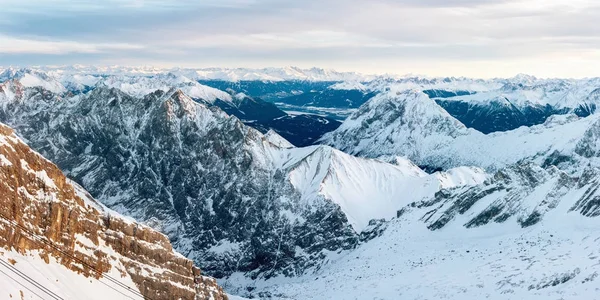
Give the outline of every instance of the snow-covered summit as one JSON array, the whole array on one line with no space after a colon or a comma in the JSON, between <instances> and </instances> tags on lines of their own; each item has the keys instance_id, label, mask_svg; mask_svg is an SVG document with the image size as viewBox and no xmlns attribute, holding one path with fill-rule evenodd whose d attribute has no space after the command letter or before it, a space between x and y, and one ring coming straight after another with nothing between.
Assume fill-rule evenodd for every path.
<instances>
[{"instance_id":1,"label":"snow-covered summit","mask_svg":"<svg viewBox=\"0 0 600 300\"><path fill-rule=\"evenodd\" d=\"M9 68L0 73L0 82L4 82L10 80L15 80L25 87L40 87L54 93L59 94L66 92L66 88L57 80L44 72L29 68L19 69L13 68Z\"/></svg>"},{"instance_id":2,"label":"snow-covered summit","mask_svg":"<svg viewBox=\"0 0 600 300\"><path fill-rule=\"evenodd\" d=\"M478 134L473 130L467 129L464 125L451 116L424 93L414 90L391 90L379 94L360 107L357 111L347 118L338 129L332 132L325 134L321 140L325 143L349 153L368 157L395 156L405 156L414 161L421 162L422 152L422 147L436 149L452 142L457 137L463 135Z\"/></svg>"},{"instance_id":3,"label":"snow-covered summit","mask_svg":"<svg viewBox=\"0 0 600 300\"><path fill-rule=\"evenodd\" d=\"M576 142L582 139L587 131L597 126L598 114L583 119L573 115L555 116L548 119L545 123L529 127L521 127L511 131L490 133L486 135L472 129L468 129L424 94L416 92L390 92L377 95L348 118L338 129L325 135L321 141L334 147L359 156L378 158L405 156L419 165L444 169L468 165L478 166L491 171L507 166L525 158L535 158L542 161L556 151L565 155L573 155Z\"/></svg>"},{"instance_id":4,"label":"snow-covered summit","mask_svg":"<svg viewBox=\"0 0 600 300\"><path fill-rule=\"evenodd\" d=\"M223 91L203 85L184 76L170 73L160 74L150 76L109 76L97 83L99 85L103 85L116 88L132 96L138 97L142 97L158 90L167 91L173 88L176 88L181 90L190 97L203 100L213 104L217 99L228 102L232 101L231 95Z\"/></svg>"}]
</instances>

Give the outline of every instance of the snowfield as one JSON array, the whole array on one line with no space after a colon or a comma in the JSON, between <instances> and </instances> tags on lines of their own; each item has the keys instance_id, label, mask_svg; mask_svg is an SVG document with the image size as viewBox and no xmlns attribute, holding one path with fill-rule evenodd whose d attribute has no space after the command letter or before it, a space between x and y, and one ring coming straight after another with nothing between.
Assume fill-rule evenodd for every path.
<instances>
[{"instance_id":1,"label":"snowfield","mask_svg":"<svg viewBox=\"0 0 600 300\"><path fill-rule=\"evenodd\" d=\"M564 203L563 207L536 226L524 229L514 223L493 224L482 228L467 229L458 221L447 227L437 231L429 231L418 219L402 218L391 221L383 235L348 253L333 255L328 265L312 274L296 278L278 278L267 281L246 281L245 285L254 288L252 295L269 296L273 299L486 299L595 299L600 289L599 273L600 255L600 234L597 229L600 224L600 219L585 218L577 213L565 213L568 204ZM226 286L232 281L243 280L237 276L220 281Z\"/></svg>"},{"instance_id":2,"label":"snowfield","mask_svg":"<svg viewBox=\"0 0 600 300\"><path fill-rule=\"evenodd\" d=\"M51 256L48 264L35 252L29 252L25 255L12 251L8 252L0 251L0 260L11 265L14 261L14 267L23 274L48 290L55 295L64 299L88 299L92 300L115 299L135 299L140 292L129 275L121 273L117 268L125 268L120 264L112 268L108 275L118 279L120 283L129 288L133 293L128 292L114 283L105 278L98 280L92 277L88 278L68 269ZM43 292L36 286L13 272L3 264L0 267L0 299L51 299L49 295Z\"/></svg>"}]
</instances>

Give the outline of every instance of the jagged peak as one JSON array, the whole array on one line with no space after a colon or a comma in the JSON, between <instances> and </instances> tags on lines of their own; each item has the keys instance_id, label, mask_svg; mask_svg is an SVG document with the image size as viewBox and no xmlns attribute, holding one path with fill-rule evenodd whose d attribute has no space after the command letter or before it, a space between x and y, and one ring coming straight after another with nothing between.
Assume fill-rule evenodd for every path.
<instances>
[{"instance_id":1,"label":"jagged peak","mask_svg":"<svg viewBox=\"0 0 600 300\"><path fill-rule=\"evenodd\" d=\"M270 129L264 134L264 138L270 143L280 148L292 148L296 147L272 129Z\"/></svg>"},{"instance_id":2,"label":"jagged peak","mask_svg":"<svg viewBox=\"0 0 600 300\"><path fill-rule=\"evenodd\" d=\"M532 75L521 73L520 73L508 79L511 81L514 81L518 83L526 83L530 84L538 80L538 78Z\"/></svg>"},{"instance_id":3,"label":"jagged peak","mask_svg":"<svg viewBox=\"0 0 600 300\"><path fill-rule=\"evenodd\" d=\"M120 89L107 85L103 82L99 82L95 87L95 88L91 90L87 96L90 97L100 97L98 96L104 97L108 96L109 97L115 97L119 98L128 97L129 95L124 92Z\"/></svg>"}]
</instances>

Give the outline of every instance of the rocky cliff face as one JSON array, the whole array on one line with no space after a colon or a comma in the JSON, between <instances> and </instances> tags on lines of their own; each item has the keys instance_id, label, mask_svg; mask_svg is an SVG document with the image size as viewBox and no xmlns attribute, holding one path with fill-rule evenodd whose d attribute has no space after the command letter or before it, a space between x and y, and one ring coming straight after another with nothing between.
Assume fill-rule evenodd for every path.
<instances>
[{"instance_id":1,"label":"rocky cliff face","mask_svg":"<svg viewBox=\"0 0 600 300\"><path fill-rule=\"evenodd\" d=\"M0 209L0 246L6 251L14 251L22 255L38 256L47 264L55 263L82 276L103 280L106 274L112 274L119 281L134 283L123 293L150 299L228 299L213 279L201 275L200 270L188 259L175 252L166 236L146 226L140 225L104 208L80 187L66 178L56 166L32 150L15 135L12 129L0 123ZM79 298L92 298L99 295L73 295ZM12 261L16 267L20 267L19 260ZM57 274L45 274L49 279Z\"/></svg>"}]
</instances>

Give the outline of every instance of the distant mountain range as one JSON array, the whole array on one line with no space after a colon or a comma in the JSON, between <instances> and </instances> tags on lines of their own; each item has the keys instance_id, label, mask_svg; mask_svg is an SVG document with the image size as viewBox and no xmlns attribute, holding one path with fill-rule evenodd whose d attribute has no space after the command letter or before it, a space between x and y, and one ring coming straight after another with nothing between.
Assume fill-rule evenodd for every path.
<instances>
[{"instance_id":1,"label":"distant mountain range","mask_svg":"<svg viewBox=\"0 0 600 300\"><path fill-rule=\"evenodd\" d=\"M165 68L143 67L110 66L104 67L77 65L65 66L52 67L42 66L33 68L64 79L69 80L75 77L82 79L89 75L95 76L98 75L105 76L109 75L126 76L150 76L163 73L172 73L184 76L194 80L213 80L236 81L271 81L269 82L284 81L370 81L378 76L372 75L365 75L354 72L339 72L334 70L318 68L303 69L296 67L270 68L255 69L249 68ZM0 67L0 72L7 70L18 70L19 68L10 67L6 68Z\"/></svg>"}]
</instances>

